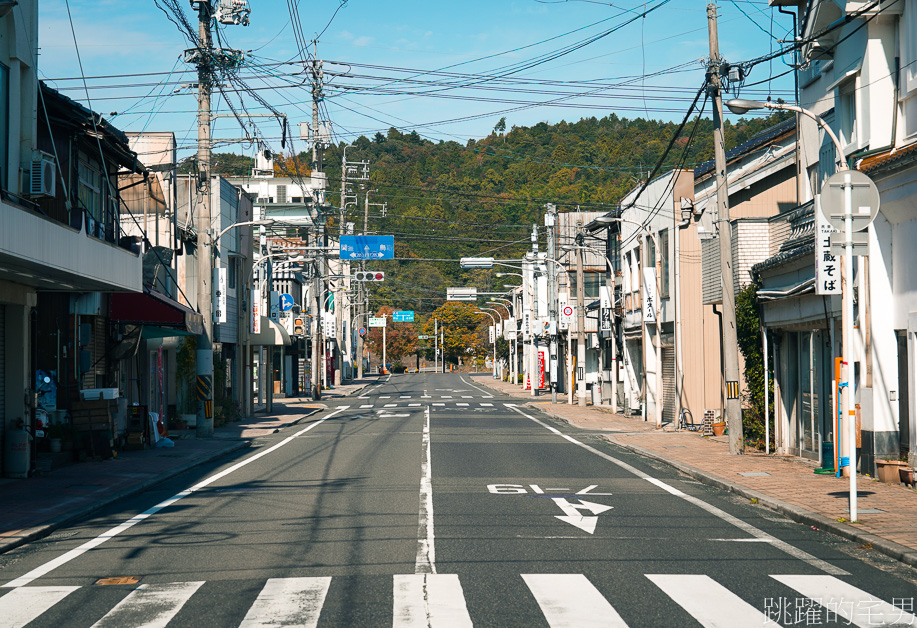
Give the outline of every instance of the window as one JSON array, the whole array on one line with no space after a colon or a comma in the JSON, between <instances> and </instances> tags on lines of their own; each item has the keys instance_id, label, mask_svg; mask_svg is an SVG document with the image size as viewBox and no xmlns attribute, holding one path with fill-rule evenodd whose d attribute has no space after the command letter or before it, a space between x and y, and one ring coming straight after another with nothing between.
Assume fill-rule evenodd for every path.
<instances>
[{"instance_id":1,"label":"window","mask_svg":"<svg viewBox=\"0 0 917 628\"><path fill-rule=\"evenodd\" d=\"M0 188L7 189L8 183L7 178L9 135L10 131L9 116L9 69L4 65L0 63Z\"/></svg>"},{"instance_id":2,"label":"window","mask_svg":"<svg viewBox=\"0 0 917 628\"><path fill-rule=\"evenodd\" d=\"M659 242L661 257L661 275L660 279L661 287L661 291L660 298L669 298L669 267L670 263L669 246L669 229L659 231Z\"/></svg>"},{"instance_id":3,"label":"window","mask_svg":"<svg viewBox=\"0 0 917 628\"><path fill-rule=\"evenodd\" d=\"M276 193L277 203L283 204L287 203L287 185L276 185Z\"/></svg>"},{"instance_id":4,"label":"window","mask_svg":"<svg viewBox=\"0 0 917 628\"><path fill-rule=\"evenodd\" d=\"M231 258L228 264L227 279L228 289L236 289L237 260L235 258Z\"/></svg>"},{"instance_id":5,"label":"window","mask_svg":"<svg viewBox=\"0 0 917 628\"><path fill-rule=\"evenodd\" d=\"M600 288L604 283L605 274L596 272L586 272L584 275L584 298L588 301L600 298ZM572 294L574 299L577 292L576 276L575 273L570 273L572 282Z\"/></svg>"},{"instance_id":6,"label":"window","mask_svg":"<svg viewBox=\"0 0 917 628\"><path fill-rule=\"evenodd\" d=\"M644 263L644 267L651 268L655 268L656 262L656 246L655 239L651 237L646 239L647 244L646 245Z\"/></svg>"},{"instance_id":7,"label":"window","mask_svg":"<svg viewBox=\"0 0 917 628\"><path fill-rule=\"evenodd\" d=\"M917 0L907 0L904 12L900 22L900 36L901 40L900 63L901 70L900 85L901 108L904 140L910 140L917 137Z\"/></svg>"},{"instance_id":8,"label":"window","mask_svg":"<svg viewBox=\"0 0 917 628\"><path fill-rule=\"evenodd\" d=\"M841 144L846 147L857 142L856 115L856 81L853 78L837 88L837 108L840 136Z\"/></svg>"},{"instance_id":9,"label":"window","mask_svg":"<svg viewBox=\"0 0 917 628\"><path fill-rule=\"evenodd\" d=\"M98 235L96 224L102 221L101 173L93 166L81 159L79 163L78 172L79 185L78 190L78 198L80 206L92 220L88 224L91 235Z\"/></svg>"}]
</instances>

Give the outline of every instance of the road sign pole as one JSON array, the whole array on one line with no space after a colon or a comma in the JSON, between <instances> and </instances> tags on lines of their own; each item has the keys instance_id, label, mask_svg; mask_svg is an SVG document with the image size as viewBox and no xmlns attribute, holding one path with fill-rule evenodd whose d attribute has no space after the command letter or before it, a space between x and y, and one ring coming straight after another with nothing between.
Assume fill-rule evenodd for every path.
<instances>
[{"instance_id":1,"label":"road sign pole","mask_svg":"<svg viewBox=\"0 0 917 628\"><path fill-rule=\"evenodd\" d=\"M856 433L853 388L853 344L852 340L853 312L853 239L852 233L853 211L853 186L852 177L848 169L844 174L843 196L844 200L844 226L845 236L843 310L843 351L846 368L845 404L847 413L848 434L849 478L849 513L850 521L857 522Z\"/></svg>"}]
</instances>

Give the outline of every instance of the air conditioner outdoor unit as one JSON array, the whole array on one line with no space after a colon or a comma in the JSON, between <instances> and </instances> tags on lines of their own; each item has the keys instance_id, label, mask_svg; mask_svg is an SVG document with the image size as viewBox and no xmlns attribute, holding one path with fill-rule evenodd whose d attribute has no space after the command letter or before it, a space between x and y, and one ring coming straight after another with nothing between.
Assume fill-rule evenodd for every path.
<instances>
[{"instance_id":1,"label":"air conditioner outdoor unit","mask_svg":"<svg viewBox=\"0 0 917 628\"><path fill-rule=\"evenodd\" d=\"M54 157L46 154L42 154L40 159L32 161L30 175L29 195L34 196L40 196L53 197L56 193L56 169Z\"/></svg>"}]
</instances>

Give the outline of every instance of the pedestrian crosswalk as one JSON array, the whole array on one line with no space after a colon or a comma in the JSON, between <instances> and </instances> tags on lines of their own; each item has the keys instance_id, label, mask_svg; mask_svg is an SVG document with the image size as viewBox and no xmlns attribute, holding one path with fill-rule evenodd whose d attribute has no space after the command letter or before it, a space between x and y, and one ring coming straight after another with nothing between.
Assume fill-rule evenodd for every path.
<instances>
[{"instance_id":1,"label":"pedestrian crosswalk","mask_svg":"<svg viewBox=\"0 0 917 628\"><path fill-rule=\"evenodd\" d=\"M335 406L336 409L345 411L352 410L379 410L392 411L400 409L415 410L429 405L434 412L438 409L460 409L464 411L471 410L482 412L496 412L500 409L510 407L515 404L510 403L496 404L492 402L470 402L445 399L438 401L415 402L410 398L374 403L364 403L349 405L341 405Z\"/></svg>"},{"instance_id":2,"label":"pedestrian crosswalk","mask_svg":"<svg viewBox=\"0 0 917 628\"><path fill-rule=\"evenodd\" d=\"M847 625L862 626L917 625L912 598L881 599L837 577L825 575L771 575L768 580L773 589L764 592L743 590L733 581L723 583L705 574L647 574L643 577L659 589L657 599L669 606L672 619L685 612L702 626L744 627L774 625L797 625L794 618L803 618L803 625ZM119 600L107 586L28 586L0 591L0 628L55 625L85 625L126 628L188 625L217 595L226 600L224 587L239 586L236 581L190 582L140 584L132 589L118 589ZM593 581L584 574L538 574L520 574L516 582L506 582L503 593L514 592L513 626L546 623L552 628L623 627L641 623L632 619L630 624L621 616L640 617L634 608L623 609L618 595L614 605L607 599L618 588L602 580ZM345 601L340 592L353 590L352 577L275 577L248 589L253 597L234 595L240 627L294 626L315 627L334 624ZM487 614L492 605L468 596L458 574L399 574L392 576L363 576L367 578L392 579L387 587L391 596L372 601L391 612L391 620L383 622L396 628L419 626L471 627L473 615L479 624L506 624L506 620L488 620ZM86 608L99 608L95 616L80 614ZM642 600L635 598L627 604L641 605ZM85 623L70 620L87 616ZM110 606L99 607L100 598ZM604 592L595 582L604 582ZM342 581L335 594L336 581ZM788 603L775 605L777 599Z\"/></svg>"}]
</instances>

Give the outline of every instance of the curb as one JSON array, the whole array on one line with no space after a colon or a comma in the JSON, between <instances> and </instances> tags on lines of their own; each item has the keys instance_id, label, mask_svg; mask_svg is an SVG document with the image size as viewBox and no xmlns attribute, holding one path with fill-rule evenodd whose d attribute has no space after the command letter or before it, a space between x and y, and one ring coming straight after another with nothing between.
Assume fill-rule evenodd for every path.
<instances>
[{"instance_id":1,"label":"curb","mask_svg":"<svg viewBox=\"0 0 917 628\"><path fill-rule=\"evenodd\" d=\"M784 515L794 521L815 527L819 530L829 532L851 541L871 544L873 548L889 557L911 566L917 566L917 551L879 536L858 529L760 492L737 484L715 475L680 462L670 460L650 450L634 445L620 442L614 436L607 436L609 441L625 449L668 465L685 474L703 483L752 499L756 499L759 504Z\"/></svg>"},{"instance_id":2,"label":"curb","mask_svg":"<svg viewBox=\"0 0 917 628\"><path fill-rule=\"evenodd\" d=\"M0 541L0 555L15 548L45 537L57 529L75 520L86 516L119 500L139 493L150 487L176 476L188 470L229 453L248 447L250 443L246 440L234 443L205 457L195 459L183 465L107 497L79 509L40 525L24 531L15 538L7 541Z\"/></svg>"}]
</instances>

